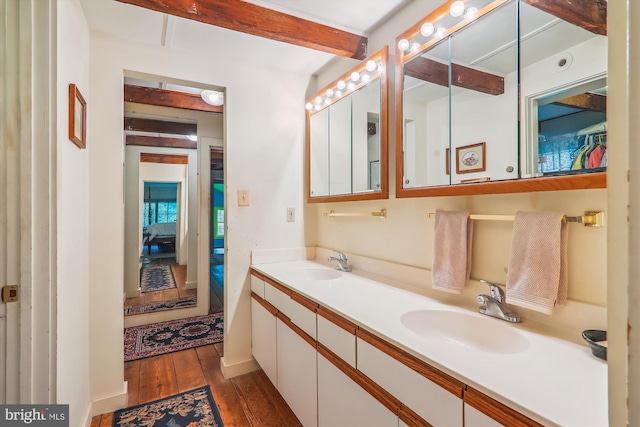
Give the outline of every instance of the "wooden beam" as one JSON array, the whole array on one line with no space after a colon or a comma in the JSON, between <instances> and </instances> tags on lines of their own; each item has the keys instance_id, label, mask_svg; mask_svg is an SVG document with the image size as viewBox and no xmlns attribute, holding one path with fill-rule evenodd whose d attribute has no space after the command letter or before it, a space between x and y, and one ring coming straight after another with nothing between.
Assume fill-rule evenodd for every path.
<instances>
[{"instance_id":1,"label":"wooden beam","mask_svg":"<svg viewBox=\"0 0 640 427\"><path fill-rule=\"evenodd\" d=\"M499 95L504 93L504 78L500 76L495 75L457 64L452 64L452 81L453 85L493 95ZM448 86L449 80L449 69L447 64L442 63L422 57L416 57L403 65L405 75L436 84L444 86Z\"/></svg>"},{"instance_id":2,"label":"wooden beam","mask_svg":"<svg viewBox=\"0 0 640 427\"><path fill-rule=\"evenodd\" d=\"M606 112L606 104L607 96L593 93L585 93L567 98L565 98L555 102L557 104L589 110L599 112Z\"/></svg>"},{"instance_id":3,"label":"wooden beam","mask_svg":"<svg viewBox=\"0 0 640 427\"><path fill-rule=\"evenodd\" d=\"M165 137L134 135L126 135L126 145L145 146L153 147L172 148L197 149L197 142L186 139Z\"/></svg>"},{"instance_id":4,"label":"wooden beam","mask_svg":"<svg viewBox=\"0 0 640 427\"><path fill-rule=\"evenodd\" d=\"M124 131L135 131L155 133L160 133L176 135L197 135L197 124L191 123L174 122L159 120L128 117L124 117Z\"/></svg>"},{"instance_id":5,"label":"wooden beam","mask_svg":"<svg viewBox=\"0 0 640 427\"><path fill-rule=\"evenodd\" d=\"M574 25L596 34L603 35L607 35L607 0L522 0L526 3L543 11L559 18Z\"/></svg>"},{"instance_id":6,"label":"wooden beam","mask_svg":"<svg viewBox=\"0 0 640 427\"><path fill-rule=\"evenodd\" d=\"M179 155L156 153L140 153L140 162L156 163L171 164L188 164L188 156L184 155Z\"/></svg>"},{"instance_id":7,"label":"wooden beam","mask_svg":"<svg viewBox=\"0 0 640 427\"><path fill-rule=\"evenodd\" d=\"M223 106L215 106L207 104L198 94L187 93L155 88L131 85L124 85L124 101L129 102L152 105L185 109L208 112L223 113Z\"/></svg>"},{"instance_id":8,"label":"wooden beam","mask_svg":"<svg viewBox=\"0 0 640 427\"><path fill-rule=\"evenodd\" d=\"M366 58L368 38L273 10L240 0L117 0L121 2L188 19L278 41L305 47L337 55L358 59Z\"/></svg>"}]
</instances>

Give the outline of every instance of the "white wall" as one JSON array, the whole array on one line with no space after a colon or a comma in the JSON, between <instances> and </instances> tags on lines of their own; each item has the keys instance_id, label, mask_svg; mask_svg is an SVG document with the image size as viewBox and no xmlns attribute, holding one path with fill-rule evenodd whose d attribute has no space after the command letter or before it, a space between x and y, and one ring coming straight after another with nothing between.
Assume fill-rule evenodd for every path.
<instances>
[{"instance_id":1,"label":"white wall","mask_svg":"<svg viewBox=\"0 0 640 427\"><path fill-rule=\"evenodd\" d=\"M57 7L57 167L57 356L57 402L70 405L70 425L79 426L87 420L89 407L89 293L89 232L88 217L89 179L88 166L93 140L88 135L87 150L81 150L68 139L68 87L70 83L75 83L87 102L89 115L93 105L89 81L89 32L79 0L57 0Z\"/></svg>"},{"instance_id":2,"label":"white wall","mask_svg":"<svg viewBox=\"0 0 640 427\"><path fill-rule=\"evenodd\" d=\"M190 52L109 38L93 33L91 43L91 76L94 107L91 123L93 148L90 159L90 234L92 302L101 306L92 312L91 334L92 356L91 364L92 394L93 399L105 398L121 391L123 383L122 327L122 298L123 263L122 252L124 231L122 182L123 153L122 140L123 118L123 73L127 70L175 78L226 89L225 120L225 149L227 244L225 299L225 353L223 363L227 373L236 373L253 366L250 345L250 301L249 270L251 250L304 246L304 226L303 222L286 223L286 207L294 207L301 212L303 205L303 186L304 100L309 80L308 76L246 66L218 55L213 41L208 55L194 55ZM251 206L238 208L236 195L238 189L249 190ZM207 279L208 252L199 262L198 280ZM208 224L208 205L201 203L199 224Z\"/></svg>"}]
</instances>

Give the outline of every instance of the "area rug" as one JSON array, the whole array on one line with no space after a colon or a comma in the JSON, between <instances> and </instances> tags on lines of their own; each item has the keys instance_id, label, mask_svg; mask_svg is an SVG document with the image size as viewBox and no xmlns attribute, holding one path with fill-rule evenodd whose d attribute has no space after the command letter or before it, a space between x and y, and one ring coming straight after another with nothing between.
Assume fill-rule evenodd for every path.
<instances>
[{"instance_id":1,"label":"area rug","mask_svg":"<svg viewBox=\"0 0 640 427\"><path fill-rule=\"evenodd\" d=\"M153 302L137 305L124 307L124 315L130 315L146 313L158 311L192 307L197 305L197 296L190 296L188 297L180 298L163 301Z\"/></svg>"},{"instance_id":2,"label":"area rug","mask_svg":"<svg viewBox=\"0 0 640 427\"><path fill-rule=\"evenodd\" d=\"M209 385L203 387L151 402L122 409L115 412L112 427L118 427L222 427L223 425L219 412L211 393Z\"/></svg>"},{"instance_id":3,"label":"area rug","mask_svg":"<svg viewBox=\"0 0 640 427\"><path fill-rule=\"evenodd\" d=\"M177 287L175 278L170 264L151 264L150 266L142 269L141 274L141 291L142 293L172 289Z\"/></svg>"},{"instance_id":4,"label":"area rug","mask_svg":"<svg viewBox=\"0 0 640 427\"><path fill-rule=\"evenodd\" d=\"M223 313L213 314L128 328L125 329L124 346L124 360L129 361L216 343L223 340Z\"/></svg>"}]
</instances>

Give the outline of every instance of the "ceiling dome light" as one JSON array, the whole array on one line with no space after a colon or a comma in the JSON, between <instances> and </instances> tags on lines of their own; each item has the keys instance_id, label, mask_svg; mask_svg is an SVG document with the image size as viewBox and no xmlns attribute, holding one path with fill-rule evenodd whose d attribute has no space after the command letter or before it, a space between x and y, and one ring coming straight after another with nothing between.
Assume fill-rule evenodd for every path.
<instances>
[{"instance_id":1,"label":"ceiling dome light","mask_svg":"<svg viewBox=\"0 0 640 427\"><path fill-rule=\"evenodd\" d=\"M376 62L372 60L368 60L370 61L367 61L365 67L367 71L371 72L375 70L376 70L377 66Z\"/></svg>"},{"instance_id":2,"label":"ceiling dome light","mask_svg":"<svg viewBox=\"0 0 640 427\"><path fill-rule=\"evenodd\" d=\"M186 137L190 140L195 142L196 140L197 142L197 135L187 135Z\"/></svg>"},{"instance_id":3,"label":"ceiling dome light","mask_svg":"<svg viewBox=\"0 0 640 427\"><path fill-rule=\"evenodd\" d=\"M341 81L338 81L336 85L338 90L342 91L346 87L346 83L344 81L340 80Z\"/></svg>"},{"instance_id":4,"label":"ceiling dome light","mask_svg":"<svg viewBox=\"0 0 640 427\"><path fill-rule=\"evenodd\" d=\"M356 71L355 71L351 73L350 78L353 82L357 82L360 78L360 73L359 73Z\"/></svg>"},{"instance_id":5,"label":"ceiling dome light","mask_svg":"<svg viewBox=\"0 0 640 427\"><path fill-rule=\"evenodd\" d=\"M427 37L431 36L434 32L435 29L433 24L429 22L422 24L420 31L423 36Z\"/></svg>"},{"instance_id":6,"label":"ceiling dome light","mask_svg":"<svg viewBox=\"0 0 640 427\"><path fill-rule=\"evenodd\" d=\"M223 105L224 101L224 94L221 92L210 90L205 90L200 93L201 97L207 104L215 106L219 106Z\"/></svg>"},{"instance_id":7,"label":"ceiling dome light","mask_svg":"<svg viewBox=\"0 0 640 427\"><path fill-rule=\"evenodd\" d=\"M460 16L464 13L465 9L465 5L463 1L459 0L454 2L453 2L450 7L450 12L451 16L455 17L459 17Z\"/></svg>"},{"instance_id":8,"label":"ceiling dome light","mask_svg":"<svg viewBox=\"0 0 640 427\"><path fill-rule=\"evenodd\" d=\"M403 52L408 50L410 46L409 41L406 39L401 39L398 43L398 48Z\"/></svg>"},{"instance_id":9,"label":"ceiling dome light","mask_svg":"<svg viewBox=\"0 0 640 427\"><path fill-rule=\"evenodd\" d=\"M309 102L308 101L305 105L305 109L309 111L313 109L313 104Z\"/></svg>"}]
</instances>

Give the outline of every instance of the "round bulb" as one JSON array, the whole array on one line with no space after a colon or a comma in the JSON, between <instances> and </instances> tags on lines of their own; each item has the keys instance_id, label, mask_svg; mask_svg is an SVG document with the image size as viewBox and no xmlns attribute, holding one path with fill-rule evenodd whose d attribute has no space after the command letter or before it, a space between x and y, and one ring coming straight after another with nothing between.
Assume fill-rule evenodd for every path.
<instances>
[{"instance_id":1,"label":"round bulb","mask_svg":"<svg viewBox=\"0 0 640 427\"><path fill-rule=\"evenodd\" d=\"M329 98L325 98L324 103L327 105L331 104L331 100Z\"/></svg>"},{"instance_id":2,"label":"round bulb","mask_svg":"<svg viewBox=\"0 0 640 427\"><path fill-rule=\"evenodd\" d=\"M224 101L224 93L211 90L204 90L200 93L201 97L207 104L215 106L219 106L223 105Z\"/></svg>"},{"instance_id":3,"label":"round bulb","mask_svg":"<svg viewBox=\"0 0 640 427\"><path fill-rule=\"evenodd\" d=\"M421 26L421 34L426 37L427 37L431 36L434 32L435 29L433 24L429 22L425 23Z\"/></svg>"},{"instance_id":4,"label":"round bulb","mask_svg":"<svg viewBox=\"0 0 640 427\"><path fill-rule=\"evenodd\" d=\"M411 51L413 52L417 52L420 48L420 44L416 42L411 44Z\"/></svg>"},{"instance_id":5,"label":"round bulb","mask_svg":"<svg viewBox=\"0 0 640 427\"><path fill-rule=\"evenodd\" d=\"M354 90L355 86L356 85L352 82L350 82L347 87L349 91L350 89L350 91L353 90Z\"/></svg>"},{"instance_id":6,"label":"round bulb","mask_svg":"<svg viewBox=\"0 0 640 427\"><path fill-rule=\"evenodd\" d=\"M442 37L446 31L447 30L443 27L441 27L436 30L436 37Z\"/></svg>"},{"instance_id":7,"label":"round bulb","mask_svg":"<svg viewBox=\"0 0 640 427\"><path fill-rule=\"evenodd\" d=\"M365 66L366 70L370 72L374 71L377 67L377 65L375 61L371 60L368 60Z\"/></svg>"},{"instance_id":8,"label":"round bulb","mask_svg":"<svg viewBox=\"0 0 640 427\"><path fill-rule=\"evenodd\" d=\"M305 109L309 111L312 110L313 106L313 104L309 102L308 101L305 105Z\"/></svg>"},{"instance_id":9,"label":"round bulb","mask_svg":"<svg viewBox=\"0 0 640 427\"><path fill-rule=\"evenodd\" d=\"M316 104L320 104L324 101L323 100L321 96L317 96L314 101L315 101Z\"/></svg>"},{"instance_id":10,"label":"round bulb","mask_svg":"<svg viewBox=\"0 0 640 427\"><path fill-rule=\"evenodd\" d=\"M465 14L465 17L469 19L474 18L477 12L478 12L477 8L473 7L469 7L471 8L468 8Z\"/></svg>"},{"instance_id":11,"label":"round bulb","mask_svg":"<svg viewBox=\"0 0 640 427\"><path fill-rule=\"evenodd\" d=\"M334 91L330 88L326 90L325 94L327 98L329 98L333 97L334 93Z\"/></svg>"},{"instance_id":12,"label":"round bulb","mask_svg":"<svg viewBox=\"0 0 640 427\"><path fill-rule=\"evenodd\" d=\"M465 5L463 1L459 0L451 4L450 8L450 12L451 16L455 17L459 17L463 14L465 9Z\"/></svg>"},{"instance_id":13,"label":"round bulb","mask_svg":"<svg viewBox=\"0 0 640 427\"><path fill-rule=\"evenodd\" d=\"M353 82L357 82L360 78L360 74L356 71L355 71L351 73L350 78Z\"/></svg>"},{"instance_id":14,"label":"round bulb","mask_svg":"<svg viewBox=\"0 0 640 427\"><path fill-rule=\"evenodd\" d=\"M315 107L314 107L316 111L319 111L321 108L321 104L316 104Z\"/></svg>"},{"instance_id":15,"label":"round bulb","mask_svg":"<svg viewBox=\"0 0 640 427\"><path fill-rule=\"evenodd\" d=\"M398 43L398 47L401 51L405 52L404 51L408 50L410 45L408 40L406 39L401 39Z\"/></svg>"},{"instance_id":16,"label":"round bulb","mask_svg":"<svg viewBox=\"0 0 640 427\"><path fill-rule=\"evenodd\" d=\"M341 80L337 82L337 87L339 91L344 90L345 86L346 88L346 83L343 81Z\"/></svg>"},{"instance_id":17,"label":"round bulb","mask_svg":"<svg viewBox=\"0 0 640 427\"><path fill-rule=\"evenodd\" d=\"M368 82L370 80L370 76L367 74L363 74L362 79L363 82Z\"/></svg>"},{"instance_id":18,"label":"round bulb","mask_svg":"<svg viewBox=\"0 0 640 427\"><path fill-rule=\"evenodd\" d=\"M337 98L343 97L342 96L342 91L339 90L335 92L336 99Z\"/></svg>"}]
</instances>

